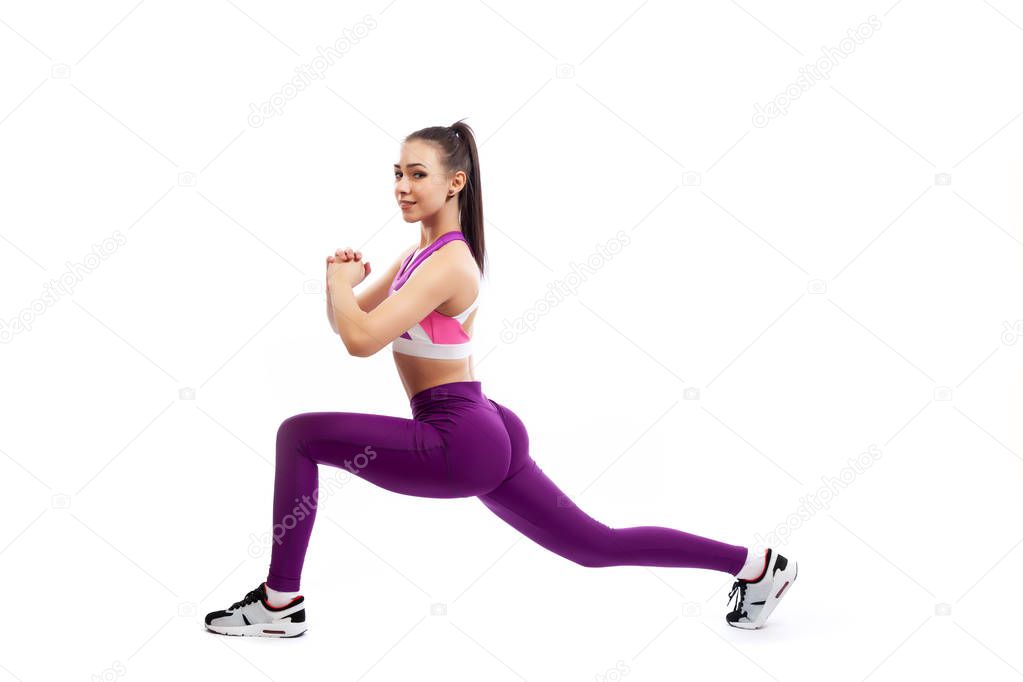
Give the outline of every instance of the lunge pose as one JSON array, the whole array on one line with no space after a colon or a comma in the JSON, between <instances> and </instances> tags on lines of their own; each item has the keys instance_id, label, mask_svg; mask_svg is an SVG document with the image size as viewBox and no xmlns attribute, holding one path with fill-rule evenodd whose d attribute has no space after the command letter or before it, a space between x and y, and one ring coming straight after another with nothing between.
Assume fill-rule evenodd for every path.
<instances>
[{"instance_id":1,"label":"lunge pose","mask_svg":"<svg viewBox=\"0 0 1023 682\"><path fill-rule=\"evenodd\" d=\"M473 322L480 298L485 255L479 161L472 129L461 120L450 127L428 127L405 137L394 171L394 194L406 223L420 224L418 244L408 247L377 279L357 294L353 291L372 270L359 251L340 249L327 258L327 316L350 355L367 358L390 344L399 376L410 401L411 418L349 412L304 412L282 421L277 433L271 557L266 580L228 608L207 614L205 627L220 634L292 637L307 631L306 603L299 591L302 569L316 514L318 465L340 467L391 492L430 498L476 497L499 518L547 550L585 567L640 566L701 568L736 576L729 598L738 597L725 619L731 626L759 629L797 577L797 564L768 547L760 552L663 526L611 528L577 507L544 473L531 456L526 426L512 410L485 395L471 363Z\"/></svg>"}]
</instances>

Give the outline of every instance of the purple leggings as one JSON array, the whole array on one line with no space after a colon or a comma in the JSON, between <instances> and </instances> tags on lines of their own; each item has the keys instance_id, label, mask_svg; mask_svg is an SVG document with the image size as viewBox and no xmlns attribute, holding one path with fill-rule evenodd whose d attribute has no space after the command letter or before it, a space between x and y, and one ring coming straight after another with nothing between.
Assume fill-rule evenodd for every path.
<instances>
[{"instance_id":1,"label":"purple leggings","mask_svg":"<svg viewBox=\"0 0 1023 682\"><path fill-rule=\"evenodd\" d=\"M586 515L546 476L529 455L527 431L517 415L484 395L478 380L442 384L417 393L411 399L412 419L362 413L318 412L297 414L283 421L277 433L273 542L267 585L279 591L298 591L318 497L318 463L341 467L378 486L402 494L433 498L478 497L493 513L539 545L584 567L603 567L624 565L701 568L737 574L745 562L748 549L661 526L611 528Z\"/></svg>"}]
</instances>

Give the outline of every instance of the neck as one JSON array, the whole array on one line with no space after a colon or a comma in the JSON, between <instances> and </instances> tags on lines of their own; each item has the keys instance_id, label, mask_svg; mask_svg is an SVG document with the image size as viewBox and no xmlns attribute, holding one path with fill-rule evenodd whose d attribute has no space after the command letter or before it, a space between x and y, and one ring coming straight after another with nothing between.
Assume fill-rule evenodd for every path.
<instances>
[{"instance_id":1,"label":"neck","mask_svg":"<svg viewBox=\"0 0 1023 682\"><path fill-rule=\"evenodd\" d=\"M446 201L445 205L437 212L421 221L421 231L420 248L424 248L446 233L453 231L460 231L460 224L457 199L457 195Z\"/></svg>"},{"instance_id":2,"label":"neck","mask_svg":"<svg viewBox=\"0 0 1023 682\"><path fill-rule=\"evenodd\" d=\"M456 225L448 228L434 228L430 229L424 226L421 231L421 238L419 250L422 250L444 235L453 232L461 232L460 226Z\"/></svg>"}]
</instances>

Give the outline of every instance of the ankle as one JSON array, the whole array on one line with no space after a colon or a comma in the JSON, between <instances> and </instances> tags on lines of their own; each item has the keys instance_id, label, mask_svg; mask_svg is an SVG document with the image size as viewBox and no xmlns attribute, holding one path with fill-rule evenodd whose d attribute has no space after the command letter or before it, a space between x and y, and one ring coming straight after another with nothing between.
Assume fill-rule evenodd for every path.
<instances>
[{"instance_id":1,"label":"ankle","mask_svg":"<svg viewBox=\"0 0 1023 682\"><path fill-rule=\"evenodd\" d=\"M275 590L265 583L264 586L267 596L267 602L272 606L277 607L287 605L295 598L302 595L300 591L283 591Z\"/></svg>"},{"instance_id":2,"label":"ankle","mask_svg":"<svg viewBox=\"0 0 1023 682\"><path fill-rule=\"evenodd\" d=\"M766 566L767 556L767 550L758 551L753 549L748 549L747 557L742 568L735 575L736 578L747 581L755 580L762 575Z\"/></svg>"}]
</instances>

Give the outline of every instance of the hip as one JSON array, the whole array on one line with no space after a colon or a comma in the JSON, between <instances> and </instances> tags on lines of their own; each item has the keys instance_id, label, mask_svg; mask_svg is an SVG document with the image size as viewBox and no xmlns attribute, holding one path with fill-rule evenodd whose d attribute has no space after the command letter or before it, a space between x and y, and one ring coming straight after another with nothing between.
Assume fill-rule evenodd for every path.
<instances>
[{"instance_id":1,"label":"hip","mask_svg":"<svg viewBox=\"0 0 1023 682\"><path fill-rule=\"evenodd\" d=\"M484 394L480 381L454 381L436 385L419 391L410 397L410 406L414 419L422 421L439 415L452 416L472 415L477 418L484 415L475 413L481 411L488 414L496 414L496 408L491 400Z\"/></svg>"},{"instance_id":2,"label":"hip","mask_svg":"<svg viewBox=\"0 0 1023 682\"><path fill-rule=\"evenodd\" d=\"M477 457L487 454L505 454L510 452L510 437L497 403L485 395L479 381L459 381L437 385L419 392L411 397L410 404L414 420L427 424L439 431L446 447L452 451L471 453Z\"/></svg>"}]
</instances>

